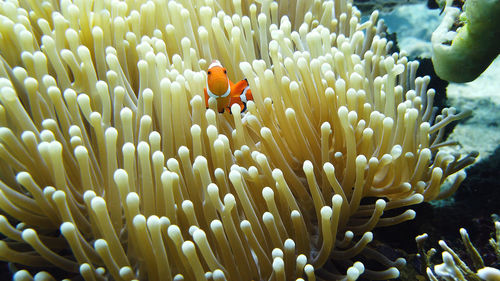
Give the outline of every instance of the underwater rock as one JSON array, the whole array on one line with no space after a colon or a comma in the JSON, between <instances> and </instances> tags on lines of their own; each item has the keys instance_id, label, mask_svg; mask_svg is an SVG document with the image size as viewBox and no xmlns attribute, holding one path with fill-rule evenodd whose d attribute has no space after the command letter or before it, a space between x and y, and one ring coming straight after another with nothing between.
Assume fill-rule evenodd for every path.
<instances>
[{"instance_id":1,"label":"underwater rock","mask_svg":"<svg viewBox=\"0 0 500 281\"><path fill-rule=\"evenodd\" d=\"M399 6L408 4L423 3L428 1L422 0L354 0L354 3L359 10L363 12L370 12L374 10L378 10L384 12L388 12Z\"/></svg>"},{"instance_id":2,"label":"underwater rock","mask_svg":"<svg viewBox=\"0 0 500 281\"><path fill-rule=\"evenodd\" d=\"M462 153L466 153L467 151L478 150L480 154L479 159L486 158L492 154L500 142L500 106L500 82L497 77L500 77L500 56L473 82L465 83L449 83L447 90L448 105L461 110L468 108L472 109L474 113L471 118L457 124L453 132L447 140L456 141L462 145L459 147L450 147L445 149L457 149Z\"/></svg>"},{"instance_id":3,"label":"underwater rock","mask_svg":"<svg viewBox=\"0 0 500 281\"><path fill-rule=\"evenodd\" d=\"M394 7L392 11L382 12L380 16L388 27L389 33L397 33L397 44L400 49L406 51L409 57L414 58L418 57L425 58L430 58L432 54L432 48L430 40L432 33L437 27L440 21L439 10L427 8L425 2L414 3L409 1L398 1L406 4Z\"/></svg>"}]
</instances>

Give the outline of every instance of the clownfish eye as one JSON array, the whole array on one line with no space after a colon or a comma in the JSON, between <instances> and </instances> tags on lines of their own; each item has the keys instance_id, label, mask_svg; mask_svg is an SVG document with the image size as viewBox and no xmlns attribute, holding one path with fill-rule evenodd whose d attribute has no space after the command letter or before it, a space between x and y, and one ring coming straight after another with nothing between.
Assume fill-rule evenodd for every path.
<instances>
[{"instance_id":1,"label":"clownfish eye","mask_svg":"<svg viewBox=\"0 0 500 281\"><path fill-rule=\"evenodd\" d=\"M210 75L211 73L211 71L207 71L207 74Z\"/></svg>"},{"instance_id":2,"label":"clownfish eye","mask_svg":"<svg viewBox=\"0 0 500 281\"><path fill-rule=\"evenodd\" d=\"M224 70L224 74L227 74L227 72L225 68Z\"/></svg>"}]
</instances>

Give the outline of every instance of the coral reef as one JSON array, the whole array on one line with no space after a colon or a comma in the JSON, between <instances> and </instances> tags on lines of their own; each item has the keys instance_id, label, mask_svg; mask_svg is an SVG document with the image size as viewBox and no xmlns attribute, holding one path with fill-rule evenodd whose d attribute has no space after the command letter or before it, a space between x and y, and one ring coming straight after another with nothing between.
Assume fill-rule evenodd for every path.
<instances>
[{"instance_id":1,"label":"coral reef","mask_svg":"<svg viewBox=\"0 0 500 281\"><path fill-rule=\"evenodd\" d=\"M476 153L463 156L439 150L450 144L443 140L446 125L469 114L448 107L439 112L433 106L434 90L428 89L429 77L416 77L418 62L409 61L403 52L387 54L393 44L382 37L383 27L377 24L378 12L373 12L369 20L360 24L360 12L348 1L168 1L9 1L0 3L0 49L2 60L0 71L0 233L6 237L0 243L0 259L16 265L14 280L52 280L49 271L64 277L80 276L85 280L313 280L317 279L354 280L361 276L375 281L396 278L403 259L392 261L370 247L373 228L394 225L414 218L415 212L407 206L450 196L466 176L462 170L475 160ZM214 59L219 59L232 79L247 77L254 97L244 115L235 104L230 113L218 114L213 98L206 110L202 95L206 80L205 68ZM375 272L359 261L374 260L387 269ZM450 190L439 189L446 177L457 174Z\"/></svg>"},{"instance_id":2,"label":"coral reef","mask_svg":"<svg viewBox=\"0 0 500 281\"><path fill-rule=\"evenodd\" d=\"M442 79L454 82L468 82L473 80L479 76L491 63L500 53L500 32L498 28L500 25L500 0L472 0L460 1L446 0L444 7L444 15L443 20L432 36L433 55L432 58L436 72Z\"/></svg>"}]
</instances>

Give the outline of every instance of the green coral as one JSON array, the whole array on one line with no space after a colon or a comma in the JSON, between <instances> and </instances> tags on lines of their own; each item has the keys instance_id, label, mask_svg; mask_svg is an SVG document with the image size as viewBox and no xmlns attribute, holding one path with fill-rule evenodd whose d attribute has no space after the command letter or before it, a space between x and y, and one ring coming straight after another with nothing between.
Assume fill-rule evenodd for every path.
<instances>
[{"instance_id":1,"label":"green coral","mask_svg":"<svg viewBox=\"0 0 500 281\"><path fill-rule=\"evenodd\" d=\"M444 17L442 22L432 35L433 54L432 59L436 73L440 77L445 80L456 82L468 82L473 80L481 74L500 53L500 0L467 0L462 7L463 11L455 5L457 1L447 0L444 10Z\"/></svg>"}]
</instances>

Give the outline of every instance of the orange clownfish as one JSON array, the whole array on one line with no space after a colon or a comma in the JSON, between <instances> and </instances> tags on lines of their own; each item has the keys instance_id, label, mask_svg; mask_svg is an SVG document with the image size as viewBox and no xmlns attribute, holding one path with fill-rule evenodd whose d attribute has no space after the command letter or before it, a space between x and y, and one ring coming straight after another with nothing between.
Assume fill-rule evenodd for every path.
<instances>
[{"instance_id":1,"label":"orange clownfish","mask_svg":"<svg viewBox=\"0 0 500 281\"><path fill-rule=\"evenodd\" d=\"M246 103L250 100L254 100L247 80L243 79L235 84L228 77L226 68L224 68L218 60L214 60L208 68L207 75L206 88L204 89L206 106L208 109L208 101L210 97L217 99L217 109L220 114L227 110L230 113L231 106L236 103L240 105L242 112L246 110Z\"/></svg>"}]
</instances>

